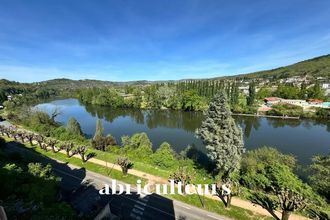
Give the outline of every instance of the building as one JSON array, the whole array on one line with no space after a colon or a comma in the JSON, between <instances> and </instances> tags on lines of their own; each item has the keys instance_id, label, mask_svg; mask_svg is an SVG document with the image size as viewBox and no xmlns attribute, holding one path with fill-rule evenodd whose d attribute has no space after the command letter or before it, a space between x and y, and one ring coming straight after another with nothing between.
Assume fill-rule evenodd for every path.
<instances>
[{"instance_id":1,"label":"building","mask_svg":"<svg viewBox=\"0 0 330 220\"><path fill-rule=\"evenodd\" d=\"M330 83L323 83L322 86L323 89L330 89Z\"/></svg>"},{"instance_id":2,"label":"building","mask_svg":"<svg viewBox=\"0 0 330 220\"><path fill-rule=\"evenodd\" d=\"M249 93L249 86L239 86L238 88L243 94L248 95Z\"/></svg>"},{"instance_id":3,"label":"building","mask_svg":"<svg viewBox=\"0 0 330 220\"><path fill-rule=\"evenodd\" d=\"M267 97L265 98L264 99L264 100L267 106L272 106L270 105L278 104L282 99L278 97Z\"/></svg>"},{"instance_id":4,"label":"building","mask_svg":"<svg viewBox=\"0 0 330 220\"><path fill-rule=\"evenodd\" d=\"M305 100L293 99L281 99L280 102L281 103L295 105L300 106L302 107L307 105L308 104Z\"/></svg>"},{"instance_id":5,"label":"building","mask_svg":"<svg viewBox=\"0 0 330 220\"><path fill-rule=\"evenodd\" d=\"M322 85L322 89L326 90L325 91L325 94L328 95L330 95L330 83L323 83Z\"/></svg>"}]
</instances>

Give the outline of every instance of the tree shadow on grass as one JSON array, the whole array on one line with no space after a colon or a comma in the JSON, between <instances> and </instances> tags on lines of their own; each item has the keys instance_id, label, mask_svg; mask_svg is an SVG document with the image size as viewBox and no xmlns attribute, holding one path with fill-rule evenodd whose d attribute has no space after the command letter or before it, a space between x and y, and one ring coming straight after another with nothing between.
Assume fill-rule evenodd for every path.
<instances>
[{"instance_id":1,"label":"tree shadow on grass","mask_svg":"<svg viewBox=\"0 0 330 220\"><path fill-rule=\"evenodd\" d=\"M109 218L110 214L121 217L121 219L145 219L170 220L175 219L175 214L172 200L163 197L156 194L149 195L142 197L136 193L132 193L129 195L99 195L100 186L106 183L102 181L110 181L110 179L103 176L99 178L95 177L96 174L91 175L85 168L80 168L57 161L25 147L25 146L18 142L13 141L8 143L7 142L6 154L16 154L20 154L22 158L28 162L38 162L44 164L51 164L54 174L61 178L60 183L61 195L59 199L67 202L77 211L79 218L93 219L97 216L105 213L105 217ZM110 213L103 211L109 206ZM180 215L181 219L185 219L185 217Z\"/></svg>"}]
</instances>

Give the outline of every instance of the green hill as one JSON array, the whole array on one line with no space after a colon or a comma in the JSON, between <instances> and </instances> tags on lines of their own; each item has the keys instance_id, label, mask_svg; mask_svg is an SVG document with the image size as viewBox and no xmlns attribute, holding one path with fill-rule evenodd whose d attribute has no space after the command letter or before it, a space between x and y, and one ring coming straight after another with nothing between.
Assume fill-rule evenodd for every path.
<instances>
[{"instance_id":1,"label":"green hill","mask_svg":"<svg viewBox=\"0 0 330 220\"><path fill-rule=\"evenodd\" d=\"M229 76L218 77L209 79L198 79L201 80L209 80L232 79L251 79L260 78L277 79L288 78L294 76L303 76L308 75L314 77L324 77L330 79L330 54L299 62L291 65L270 70L261 71L252 73ZM92 88L90 87L104 87L117 85L145 85L154 83L167 82L175 82L174 80L164 81L151 81L143 80L139 81L119 82L106 81L85 79L85 80L58 79L54 79L40 82L30 83L20 83L9 81L4 79L0 80L0 88L4 88L9 87L14 88L32 88L43 88L43 87L62 90L65 89ZM177 80L180 81L185 81L189 79L187 79Z\"/></svg>"},{"instance_id":2,"label":"green hill","mask_svg":"<svg viewBox=\"0 0 330 220\"><path fill-rule=\"evenodd\" d=\"M251 73L232 76L229 78L271 78L275 79L288 78L294 76L302 76L309 75L315 77L325 77L330 78L330 54L328 55L322 56L307 60L296 63L291 65L270 70L262 71Z\"/></svg>"}]
</instances>

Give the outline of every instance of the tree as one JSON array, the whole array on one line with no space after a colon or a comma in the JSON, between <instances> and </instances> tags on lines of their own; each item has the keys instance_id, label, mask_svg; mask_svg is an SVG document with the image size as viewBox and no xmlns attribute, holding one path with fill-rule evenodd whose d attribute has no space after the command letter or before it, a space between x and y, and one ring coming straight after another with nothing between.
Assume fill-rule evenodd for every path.
<instances>
[{"instance_id":1,"label":"tree","mask_svg":"<svg viewBox=\"0 0 330 220\"><path fill-rule=\"evenodd\" d=\"M262 89L261 87L257 94L257 98L259 99L263 99L267 97L271 97L272 96L272 92L271 88L266 87L262 87Z\"/></svg>"},{"instance_id":2,"label":"tree","mask_svg":"<svg viewBox=\"0 0 330 220\"><path fill-rule=\"evenodd\" d=\"M32 133L26 133L25 138L26 136L26 140L27 138L31 146L33 146L33 140L35 135Z\"/></svg>"},{"instance_id":3,"label":"tree","mask_svg":"<svg viewBox=\"0 0 330 220\"><path fill-rule=\"evenodd\" d=\"M68 132L74 135L81 136L83 135L83 133L81 129L81 127L79 123L75 118L71 117L68 122L66 128Z\"/></svg>"},{"instance_id":4,"label":"tree","mask_svg":"<svg viewBox=\"0 0 330 220\"><path fill-rule=\"evenodd\" d=\"M172 167L177 163L176 156L175 152L167 142L163 142L153 155L151 156L152 158L153 163L157 166L161 167L162 168L168 168Z\"/></svg>"},{"instance_id":5,"label":"tree","mask_svg":"<svg viewBox=\"0 0 330 220\"><path fill-rule=\"evenodd\" d=\"M44 141L45 138L44 137L40 135L37 135L34 137L35 139L38 143L40 148L43 149L43 145L42 145Z\"/></svg>"},{"instance_id":6,"label":"tree","mask_svg":"<svg viewBox=\"0 0 330 220\"><path fill-rule=\"evenodd\" d=\"M231 87L230 102L231 107L233 108L233 106L237 105L239 101L239 89L237 83L233 83Z\"/></svg>"},{"instance_id":7,"label":"tree","mask_svg":"<svg viewBox=\"0 0 330 220\"><path fill-rule=\"evenodd\" d=\"M266 189L262 191L256 191L252 192L249 198L252 202L260 205L272 214L275 219L279 219L274 212L278 206L282 211L282 220L288 220L291 214L296 211L305 209L309 204L309 200L316 204L320 205L324 203L313 191L311 187L301 181L291 170L288 166L276 163L275 164L267 166L265 170L266 171L265 176L270 182L271 188Z\"/></svg>"},{"instance_id":8,"label":"tree","mask_svg":"<svg viewBox=\"0 0 330 220\"><path fill-rule=\"evenodd\" d=\"M103 137L104 135L104 129L102 123L103 122L99 119L98 118L96 125L96 129L93 139L95 139L99 137Z\"/></svg>"},{"instance_id":9,"label":"tree","mask_svg":"<svg viewBox=\"0 0 330 220\"><path fill-rule=\"evenodd\" d=\"M247 100L247 104L250 106L252 106L254 104L255 100L256 93L255 89L255 85L253 81L251 84L250 82L249 89L249 95Z\"/></svg>"},{"instance_id":10,"label":"tree","mask_svg":"<svg viewBox=\"0 0 330 220\"><path fill-rule=\"evenodd\" d=\"M229 177L231 173L239 169L240 162L241 156L244 151L242 130L236 124L232 117L225 93L221 91L211 100L208 111L206 113L206 117L201 126L197 131L197 135L201 138L206 147L208 151L208 156L211 160L215 162L218 171L223 172L225 178Z\"/></svg>"},{"instance_id":11,"label":"tree","mask_svg":"<svg viewBox=\"0 0 330 220\"><path fill-rule=\"evenodd\" d=\"M119 157L117 160L117 164L121 167L123 174L126 176L128 172L128 169L132 168L134 164L130 161L129 160L127 157Z\"/></svg>"},{"instance_id":12,"label":"tree","mask_svg":"<svg viewBox=\"0 0 330 220\"><path fill-rule=\"evenodd\" d=\"M181 192L184 193L185 191L184 189L187 184L189 184L194 177L195 176L195 172L187 167L186 166L184 167L180 166L174 173L169 176L169 179L174 181L177 185L180 181L181 185Z\"/></svg>"},{"instance_id":13,"label":"tree","mask_svg":"<svg viewBox=\"0 0 330 220\"><path fill-rule=\"evenodd\" d=\"M96 130L94 136L92 140L92 147L99 150L105 151L106 143L106 141L104 135L104 129L102 123L103 122L99 119L98 118L96 126Z\"/></svg>"},{"instance_id":14,"label":"tree","mask_svg":"<svg viewBox=\"0 0 330 220\"><path fill-rule=\"evenodd\" d=\"M55 145L59 142L58 141L54 139L49 139L47 142L47 146L51 147L51 148L53 152L53 153L57 153L58 152Z\"/></svg>"},{"instance_id":15,"label":"tree","mask_svg":"<svg viewBox=\"0 0 330 220\"><path fill-rule=\"evenodd\" d=\"M288 219L291 213L295 211L304 209L312 203L321 206L324 202L318 195L314 193L311 187L301 181L294 173L296 166L296 159L292 156L283 154L273 148L268 147L264 147L259 149L253 150L246 153L243 158L239 178L239 182L244 186L250 189L251 191L249 198L253 203L260 205L268 211L275 219L279 219L274 212L279 207L282 211L282 220Z\"/></svg>"},{"instance_id":16,"label":"tree","mask_svg":"<svg viewBox=\"0 0 330 220\"><path fill-rule=\"evenodd\" d=\"M79 148L78 146L76 150L77 152L81 157L82 161L85 162L85 155L87 151L87 147L85 146L79 146Z\"/></svg>"},{"instance_id":17,"label":"tree","mask_svg":"<svg viewBox=\"0 0 330 220\"><path fill-rule=\"evenodd\" d=\"M307 92L308 98L324 100L326 100L326 98L324 90L320 87L319 83L315 83L313 87L309 88Z\"/></svg>"},{"instance_id":18,"label":"tree","mask_svg":"<svg viewBox=\"0 0 330 220\"><path fill-rule=\"evenodd\" d=\"M4 90L2 89L0 89L0 105L5 101L7 100L6 94Z\"/></svg>"},{"instance_id":19,"label":"tree","mask_svg":"<svg viewBox=\"0 0 330 220\"><path fill-rule=\"evenodd\" d=\"M191 90L184 92L182 98L182 109L186 111L196 111L205 109L207 106L207 104L204 98L198 95L195 91Z\"/></svg>"},{"instance_id":20,"label":"tree","mask_svg":"<svg viewBox=\"0 0 330 220\"><path fill-rule=\"evenodd\" d=\"M312 158L312 163L309 168L310 172L309 179L310 184L314 190L315 189L321 195L323 195L329 202L330 200L330 154L326 155L328 156L316 156Z\"/></svg>"},{"instance_id":21,"label":"tree","mask_svg":"<svg viewBox=\"0 0 330 220\"><path fill-rule=\"evenodd\" d=\"M19 131L18 130L17 135L20 139L23 144L25 141L25 132L21 131Z\"/></svg>"},{"instance_id":22,"label":"tree","mask_svg":"<svg viewBox=\"0 0 330 220\"><path fill-rule=\"evenodd\" d=\"M269 147L264 147L253 150L251 150L244 154L241 161L240 176L240 181L242 185L250 189L255 190L264 190L268 189L272 187L271 182L267 176L267 167L279 164L285 165L290 168L291 171L294 171L296 167L296 160L293 156L280 153L277 149Z\"/></svg>"},{"instance_id":23,"label":"tree","mask_svg":"<svg viewBox=\"0 0 330 220\"><path fill-rule=\"evenodd\" d=\"M99 150L105 151L107 146L113 146L117 144L115 138L110 134L109 133L106 137L100 136L96 136L92 141L92 147Z\"/></svg>"},{"instance_id":24,"label":"tree","mask_svg":"<svg viewBox=\"0 0 330 220\"><path fill-rule=\"evenodd\" d=\"M293 85L284 85L280 84L274 94L275 96L286 99L298 99L300 95L300 89L297 87Z\"/></svg>"},{"instance_id":25,"label":"tree","mask_svg":"<svg viewBox=\"0 0 330 220\"><path fill-rule=\"evenodd\" d=\"M239 169L241 156L244 151L243 137L241 128L238 127L231 115L230 109L224 91L220 91L210 102L208 111L206 113L206 119L202 123L201 127L196 131L197 135L201 138L207 149L209 158L215 163L217 169L221 174L222 177L225 182L229 181L232 173ZM227 201L226 205L230 206L231 197L230 192L227 196Z\"/></svg>"},{"instance_id":26,"label":"tree","mask_svg":"<svg viewBox=\"0 0 330 220\"><path fill-rule=\"evenodd\" d=\"M65 143L60 146L60 149L65 151L68 158L72 157L75 153L77 153L74 149L74 145L71 141L71 143Z\"/></svg>"},{"instance_id":27,"label":"tree","mask_svg":"<svg viewBox=\"0 0 330 220\"><path fill-rule=\"evenodd\" d=\"M42 178L48 180L53 180L56 178L53 175L52 170L52 166L49 164L48 164L45 166L44 166L40 163L29 163L28 166L28 172L33 175L33 176Z\"/></svg>"}]
</instances>

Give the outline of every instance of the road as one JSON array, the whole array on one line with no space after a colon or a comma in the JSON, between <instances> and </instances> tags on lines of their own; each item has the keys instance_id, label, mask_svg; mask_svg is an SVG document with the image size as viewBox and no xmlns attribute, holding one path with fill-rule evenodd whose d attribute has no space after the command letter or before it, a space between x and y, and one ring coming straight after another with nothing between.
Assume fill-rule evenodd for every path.
<instances>
[{"instance_id":1,"label":"road","mask_svg":"<svg viewBox=\"0 0 330 220\"><path fill-rule=\"evenodd\" d=\"M111 211L116 214L121 214L126 219L136 219L147 220L151 219L164 220L178 219L183 220L198 220L202 219L209 220L227 220L229 218L212 213L184 203L166 198L156 194L148 195L139 195L135 194L136 190L132 186L132 195L106 195L107 198L102 200L110 203ZM78 188L81 184L87 180L92 180L92 184L96 193L100 189L107 183L111 185L111 180L110 178L84 169L73 165L54 160L33 152L19 145L18 143L10 142L5 150L9 153L14 152L18 152L25 157L37 157L40 162L52 164L55 174L61 177L61 187L68 192ZM84 197L77 200L81 203L87 203L92 201L91 196ZM118 183L123 184L123 183L117 181Z\"/></svg>"}]
</instances>

